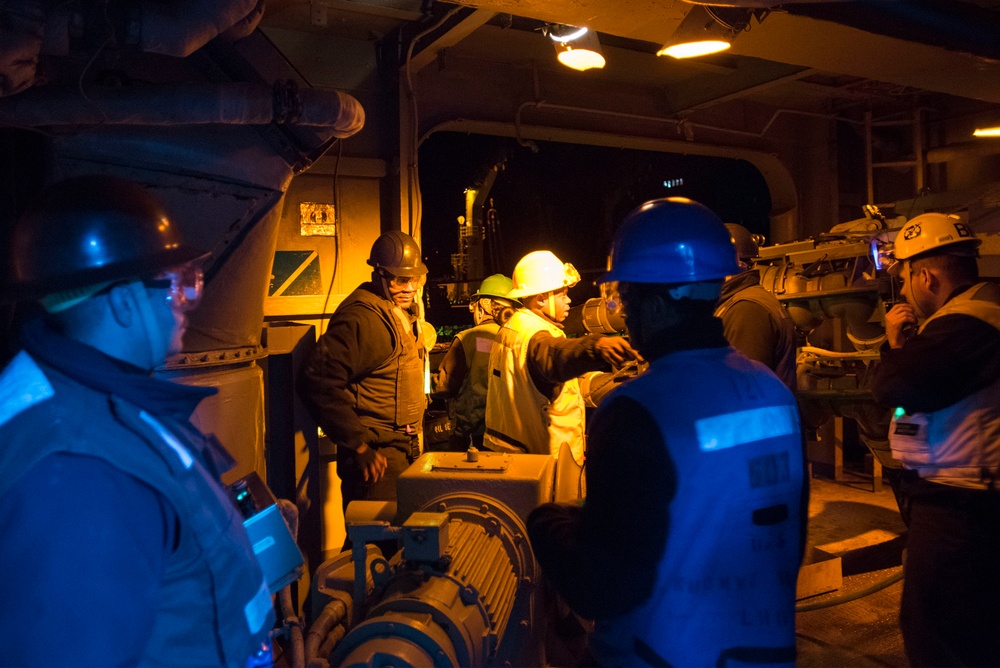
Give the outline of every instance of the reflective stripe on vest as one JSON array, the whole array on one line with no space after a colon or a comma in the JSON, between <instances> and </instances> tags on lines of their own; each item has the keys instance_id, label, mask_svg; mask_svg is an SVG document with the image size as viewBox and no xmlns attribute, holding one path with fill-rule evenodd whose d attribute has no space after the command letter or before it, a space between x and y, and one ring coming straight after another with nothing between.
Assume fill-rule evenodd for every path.
<instances>
[{"instance_id":1,"label":"reflective stripe on vest","mask_svg":"<svg viewBox=\"0 0 1000 668\"><path fill-rule=\"evenodd\" d=\"M642 405L657 423L676 470L677 490L671 504L667 541L650 599L626 615L597 622L593 637L594 656L604 665L640 665L711 666L721 658L769 657L779 664L793 665L795 642L795 592L800 556L804 466L798 414L793 394L775 377L729 347L675 352L653 362L648 371L613 391L601 406L625 396Z\"/></svg>"},{"instance_id":2,"label":"reflective stripe on vest","mask_svg":"<svg viewBox=\"0 0 1000 668\"><path fill-rule=\"evenodd\" d=\"M1000 377L994 383L939 411L906 415L897 410L890 424L889 438L893 456L909 468L918 471L921 477L943 484L976 489L987 489L1000 470ZM921 325L919 333L934 319L953 314L962 314L974 317L1000 330L1000 296L994 283L979 283L950 300Z\"/></svg>"}]
</instances>

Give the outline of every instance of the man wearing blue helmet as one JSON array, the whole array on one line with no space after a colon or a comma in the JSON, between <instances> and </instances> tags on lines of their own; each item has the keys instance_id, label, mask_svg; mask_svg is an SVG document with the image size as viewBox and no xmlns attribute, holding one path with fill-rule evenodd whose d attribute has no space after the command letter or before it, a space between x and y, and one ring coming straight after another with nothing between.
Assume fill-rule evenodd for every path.
<instances>
[{"instance_id":1,"label":"man wearing blue helmet","mask_svg":"<svg viewBox=\"0 0 1000 668\"><path fill-rule=\"evenodd\" d=\"M0 300L39 301L44 312L23 323L20 350L0 374L0 562L6 573L0 584L0 642L4 647L3 665L34 666L159 665L243 666L269 657L266 644L274 621L271 597L240 514L219 480L236 463L214 436L203 434L189 421L196 406L216 390L174 383L151 375L170 354L180 352L187 312L196 307L202 291L201 251L188 246L164 207L140 184L109 176L81 176L50 185L13 225Z\"/></svg>"},{"instance_id":2,"label":"man wearing blue helmet","mask_svg":"<svg viewBox=\"0 0 1000 668\"><path fill-rule=\"evenodd\" d=\"M724 224L706 207L684 198L648 201L625 218L614 239L609 272L600 279L611 309L623 311L632 344L649 364L649 370L612 391L599 406L590 426L587 445L588 494L584 506L544 504L530 514L527 528L537 559L557 590L577 613L596 621L590 640L591 657L602 665L709 666L732 662L792 666L795 660L795 584L804 546L806 501L802 441L794 396L771 371L728 346L721 321L713 316L723 279L738 272L734 247Z\"/></svg>"}]
</instances>

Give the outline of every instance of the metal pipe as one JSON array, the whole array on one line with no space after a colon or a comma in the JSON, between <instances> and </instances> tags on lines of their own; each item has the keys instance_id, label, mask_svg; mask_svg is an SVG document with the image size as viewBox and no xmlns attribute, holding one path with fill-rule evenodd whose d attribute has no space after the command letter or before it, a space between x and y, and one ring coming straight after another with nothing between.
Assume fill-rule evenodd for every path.
<instances>
[{"instance_id":1,"label":"metal pipe","mask_svg":"<svg viewBox=\"0 0 1000 668\"><path fill-rule=\"evenodd\" d=\"M756 138L763 138L770 128L780 115L791 114L821 118L841 122L860 124L862 122L839 117L835 115L789 109L780 109L776 110L760 132L753 132L699 123L695 123L688 120L636 114L624 112L550 103L538 99L522 103L518 108L515 114L516 137L521 145L528 146L531 140L523 140L520 136L521 117L525 109L531 107L538 109L549 109L557 111L602 115L642 122L658 122L674 124L679 130L685 126L692 128Z\"/></svg>"}]
</instances>

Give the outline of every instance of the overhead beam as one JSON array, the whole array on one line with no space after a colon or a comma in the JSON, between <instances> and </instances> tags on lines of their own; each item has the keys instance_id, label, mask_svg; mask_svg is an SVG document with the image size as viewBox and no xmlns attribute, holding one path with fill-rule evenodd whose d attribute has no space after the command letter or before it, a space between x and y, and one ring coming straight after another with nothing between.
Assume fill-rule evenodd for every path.
<instances>
[{"instance_id":1,"label":"overhead beam","mask_svg":"<svg viewBox=\"0 0 1000 668\"><path fill-rule=\"evenodd\" d=\"M672 109L672 114L681 115L727 102L740 99L753 94L807 77L815 73L813 69L785 67L781 69L790 70L786 74L775 76L771 72L757 71L742 76L720 81L722 87L716 86L715 90L708 89L701 91L688 91L683 101L679 101L684 106L678 106Z\"/></svg>"},{"instance_id":2,"label":"overhead beam","mask_svg":"<svg viewBox=\"0 0 1000 668\"><path fill-rule=\"evenodd\" d=\"M834 72L968 98L1000 103L1000 63L973 55L871 33L855 28L826 21L780 13L771 13L764 22L734 40L731 52L830 72Z\"/></svg>"},{"instance_id":3,"label":"overhead beam","mask_svg":"<svg viewBox=\"0 0 1000 668\"><path fill-rule=\"evenodd\" d=\"M993 59L891 36L880 35L838 23L781 12L771 12L760 24L754 23L751 30L738 34L729 53L828 72L838 73L956 96L1000 103L1000 62ZM627 38L656 43L666 39L693 5L686 2L664 2L660 0L635 0L626 4L620 0L453 0L461 5L543 20L585 25L596 31ZM996 2L980 0L979 4L992 8Z\"/></svg>"},{"instance_id":4,"label":"overhead beam","mask_svg":"<svg viewBox=\"0 0 1000 668\"><path fill-rule=\"evenodd\" d=\"M433 62L441 50L451 47L460 42L477 29L482 27L497 14L492 11L477 9L457 22L443 33L428 43L418 52L414 54L404 66L408 68L411 75Z\"/></svg>"}]
</instances>

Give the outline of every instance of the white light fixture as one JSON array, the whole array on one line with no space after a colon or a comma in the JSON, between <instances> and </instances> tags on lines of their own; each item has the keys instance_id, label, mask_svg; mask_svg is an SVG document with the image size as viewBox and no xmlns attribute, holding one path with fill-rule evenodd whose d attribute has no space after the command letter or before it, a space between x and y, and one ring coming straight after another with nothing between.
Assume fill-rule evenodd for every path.
<instances>
[{"instance_id":1,"label":"white light fixture","mask_svg":"<svg viewBox=\"0 0 1000 668\"><path fill-rule=\"evenodd\" d=\"M657 52L658 57L666 55L679 59L691 58L721 52L730 48L732 41L738 33L750 29L750 20L755 14L753 9L740 9L713 7L702 5L695 5L685 17L668 42ZM767 12L757 15L758 22L762 21Z\"/></svg>"},{"instance_id":2,"label":"white light fixture","mask_svg":"<svg viewBox=\"0 0 1000 668\"><path fill-rule=\"evenodd\" d=\"M547 33L554 44L559 62L573 69L583 71L594 68L603 68L606 62L601 50L600 43L597 34L584 27L578 27L561 25L547 27Z\"/></svg>"},{"instance_id":3,"label":"white light fixture","mask_svg":"<svg viewBox=\"0 0 1000 668\"><path fill-rule=\"evenodd\" d=\"M988 137L993 138L1000 137L1000 124L993 122L994 123L986 124L982 127L978 127L973 131L973 136L978 137Z\"/></svg>"}]
</instances>

